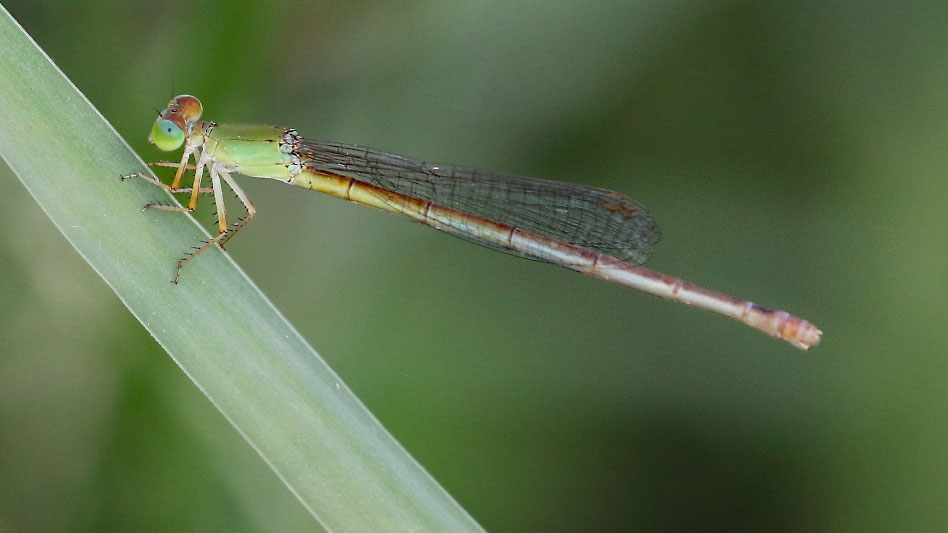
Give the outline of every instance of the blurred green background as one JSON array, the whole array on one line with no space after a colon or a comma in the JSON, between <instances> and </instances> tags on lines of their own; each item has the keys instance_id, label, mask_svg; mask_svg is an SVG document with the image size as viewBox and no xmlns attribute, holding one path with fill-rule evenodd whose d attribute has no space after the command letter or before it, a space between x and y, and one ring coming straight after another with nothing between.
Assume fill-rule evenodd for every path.
<instances>
[{"instance_id":1,"label":"blurred green background","mask_svg":"<svg viewBox=\"0 0 948 533\"><path fill-rule=\"evenodd\" d=\"M432 161L495 169L616 189L649 206L665 234L649 267L806 317L825 331L824 343L809 355L729 320L554 267L492 252L384 213L264 180L241 180L260 213L227 248L247 272L407 449L489 530L665 529L931 529L948 523L948 282L948 154L948 39L948 4L824 2L324 2L97 2L79 7L73 2L5 1L6 8L147 161L163 157L145 141L150 124L173 92L198 95L210 120L294 125L305 136L367 145ZM0 530L298 530L318 527L293 496L190 382L54 228L9 170L0 165L0 471Z\"/></svg>"}]
</instances>

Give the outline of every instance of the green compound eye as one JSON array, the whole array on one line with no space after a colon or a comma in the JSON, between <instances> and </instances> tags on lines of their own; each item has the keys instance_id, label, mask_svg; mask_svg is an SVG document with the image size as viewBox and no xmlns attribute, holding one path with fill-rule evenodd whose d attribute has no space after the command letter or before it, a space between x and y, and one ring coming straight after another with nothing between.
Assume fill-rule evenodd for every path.
<instances>
[{"instance_id":1,"label":"green compound eye","mask_svg":"<svg viewBox=\"0 0 948 533\"><path fill-rule=\"evenodd\" d=\"M157 148L163 151L172 151L178 148L183 144L185 137L184 131L178 125L171 121L161 119L156 121L152 128L149 140L155 144Z\"/></svg>"}]
</instances>

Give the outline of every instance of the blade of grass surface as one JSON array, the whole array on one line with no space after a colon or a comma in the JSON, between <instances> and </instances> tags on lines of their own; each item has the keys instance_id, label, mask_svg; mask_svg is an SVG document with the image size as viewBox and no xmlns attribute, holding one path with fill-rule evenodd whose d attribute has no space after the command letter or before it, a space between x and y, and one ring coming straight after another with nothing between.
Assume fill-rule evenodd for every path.
<instances>
[{"instance_id":1,"label":"blade of grass surface","mask_svg":"<svg viewBox=\"0 0 948 533\"><path fill-rule=\"evenodd\" d=\"M217 249L191 264L178 286L170 284L177 256L204 236L192 218L139 211L142 204L169 200L161 190L142 182L120 183L118 175L143 169L143 162L0 5L0 154L70 243L99 274L166 351L267 462L324 527L334 530L478 530L479 526L388 433L231 260Z\"/></svg>"}]
</instances>

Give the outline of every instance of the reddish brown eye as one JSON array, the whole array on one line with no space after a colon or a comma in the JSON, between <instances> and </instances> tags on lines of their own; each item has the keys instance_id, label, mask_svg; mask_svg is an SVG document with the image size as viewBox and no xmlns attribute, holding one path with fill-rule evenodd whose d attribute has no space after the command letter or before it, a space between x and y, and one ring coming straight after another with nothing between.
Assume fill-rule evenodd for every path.
<instances>
[{"instance_id":1,"label":"reddish brown eye","mask_svg":"<svg viewBox=\"0 0 948 533\"><path fill-rule=\"evenodd\" d=\"M179 113L188 121L197 121L200 117L202 113L202 107L198 99L190 95L180 95L174 98L174 102L175 113Z\"/></svg>"}]
</instances>

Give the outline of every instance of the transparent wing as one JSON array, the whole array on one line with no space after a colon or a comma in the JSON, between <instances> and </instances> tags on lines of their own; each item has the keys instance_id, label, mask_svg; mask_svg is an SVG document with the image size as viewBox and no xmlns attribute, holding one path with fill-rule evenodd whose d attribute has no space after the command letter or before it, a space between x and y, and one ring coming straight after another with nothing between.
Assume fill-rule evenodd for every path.
<instances>
[{"instance_id":1,"label":"transparent wing","mask_svg":"<svg viewBox=\"0 0 948 533\"><path fill-rule=\"evenodd\" d=\"M496 172L443 165L434 165L369 148L332 142L304 140L298 150L308 166L347 177L408 196L417 198L568 243L597 251L636 264L644 263L660 238L660 229L644 207L622 194L608 190Z\"/></svg>"}]
</instances>

